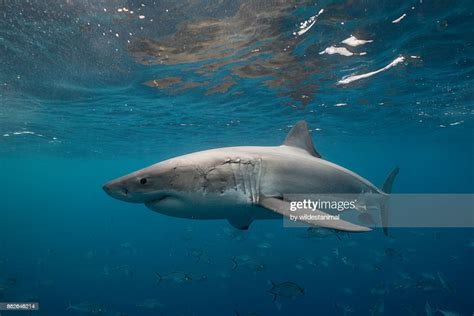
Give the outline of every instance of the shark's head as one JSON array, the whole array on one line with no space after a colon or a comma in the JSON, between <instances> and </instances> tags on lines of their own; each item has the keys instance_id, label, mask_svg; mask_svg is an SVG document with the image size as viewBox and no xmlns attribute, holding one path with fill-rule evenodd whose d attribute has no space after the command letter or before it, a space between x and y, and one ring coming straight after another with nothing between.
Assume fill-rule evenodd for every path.
<instances>
[{"instance_id":1,"label":"shark's head","mask_svg":"<svg viewBox=\"0 0 474 316\"><path fill-rule=\"evenodd\" d=\"M103 185L103 190L112 197L126 202L137 203L155 203L170 197L175 196L180 192L186 191L190 188L185 188L186 182L182 181L182 177L192 176L193 169L189 166L183 165L172 159L148 167L110 181Z\"/></svg>"},{"instance_id":2,"label":"shark's head","mask_svg":"<svg viewBox=\"0 0 474 316\"><path fill-rule=\"evenodd\" d=\"M221 213L224 205L231 205L235 207L235 203L242 203L245 199L245 194L236 190L234 170L230 163L230 159L226 157L227 153L216 149L184 155L163 161L132 173L113 180L103 185L104 191L112 197L122 201L134 203L141 203L153 211L170 216L185 218L200 218L204 219L217 218L222 218Z\"/></svg>"}]
</instances>

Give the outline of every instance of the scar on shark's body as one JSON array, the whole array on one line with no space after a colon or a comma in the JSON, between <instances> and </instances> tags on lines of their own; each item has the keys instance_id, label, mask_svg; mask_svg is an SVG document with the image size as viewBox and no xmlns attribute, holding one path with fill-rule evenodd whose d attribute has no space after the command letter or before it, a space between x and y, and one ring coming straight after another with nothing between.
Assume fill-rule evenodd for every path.
<instances>
[{"instance_id":1,"label":"scar on shark's body","mask_svg":"<svg viewBox=\"0 0 474 316\"><path fill-rule=\"evenodd\" d=\"M108 182L103 187L106 193L115 198L127 202L144 204L152 210L170 216L194 219L227 219L230 224L239 229L247 229L254 220L290 217L290 201L287 196L304 193L319 194L350 194L379 196L385 199L391 191L393 182L398 172L398 167L390 173L381 190L362 177L347 169L323 159L314 146L305 121L300 121L292 128L281 146L266 147L252 146L217 148L188 154L163 161ZM340 219L334 220L311 221L298 218L298 220L311 225L341 231L358 232L371 231L369 227ZM387 235L388 210L385 202L379 206L382 227ZM328 216L323 210L312 210L313 215Z\"/></svg>"}]
</instances>

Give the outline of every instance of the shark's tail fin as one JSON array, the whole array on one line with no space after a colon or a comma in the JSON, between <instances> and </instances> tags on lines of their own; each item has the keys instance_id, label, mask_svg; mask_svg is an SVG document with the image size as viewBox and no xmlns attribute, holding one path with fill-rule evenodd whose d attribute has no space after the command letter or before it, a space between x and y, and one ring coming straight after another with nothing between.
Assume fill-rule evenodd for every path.
<instances>
[{"instance_id":1,"label":"shark's tail fin","mask_svg":"<svg viewBox=\"0 0 474 316\"><path fill-rule=\"evenodd\" d=\"M387 194L390 194L392 190L392 186L394 181L396 177L399 172L399 167L395 167L389 174L386 178L384 182L382 187L382 191ZM389 206L388 204L388 200L386 200L381 207L380 212L381 210L381 216L382 226L384 234L388 236L388 210Z\"/></svg>"}]
</instances>

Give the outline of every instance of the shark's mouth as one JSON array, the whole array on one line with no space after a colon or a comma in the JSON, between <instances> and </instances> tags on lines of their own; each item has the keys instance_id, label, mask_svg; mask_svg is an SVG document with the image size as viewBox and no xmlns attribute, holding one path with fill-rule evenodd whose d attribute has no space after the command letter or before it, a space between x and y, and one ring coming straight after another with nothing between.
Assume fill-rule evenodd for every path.
<instances>
[{"instance_id":1,"label":"shark's mouth","mask_svg":"<svg viewBox=\"0 0 474 316\"><path fill-rule=\"evenodd\" d=\"M171 196L168 195L163 195L159 197L145 203L146 206L149 207L155 206L159 204L161 202L165 200Z\"/></svg>"}]
</instances>

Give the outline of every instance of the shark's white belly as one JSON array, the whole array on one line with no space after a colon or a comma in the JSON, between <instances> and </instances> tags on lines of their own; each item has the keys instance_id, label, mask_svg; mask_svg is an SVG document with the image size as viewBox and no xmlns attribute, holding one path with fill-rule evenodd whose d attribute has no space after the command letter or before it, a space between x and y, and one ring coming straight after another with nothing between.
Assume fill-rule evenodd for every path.
<instances>
[{"instance_id":1,"label":"shark's white belly","mask_svg":"<svg viewBox=\"0 0 474 316\"><path fill-rule=\"evenodd\" d=\"M276 219L282 217L277 214L259 206L254 203L248 193L240 190L228 190L222 193L212 193L202 194L194 193L183 197L181 194L180 198L169 197L160 201L147 203L146 206L153 211L166 215L174 217L196 219L226 219L237 218L242 216L249 217L253 219Z\"/></svg>"}]
</instances>

